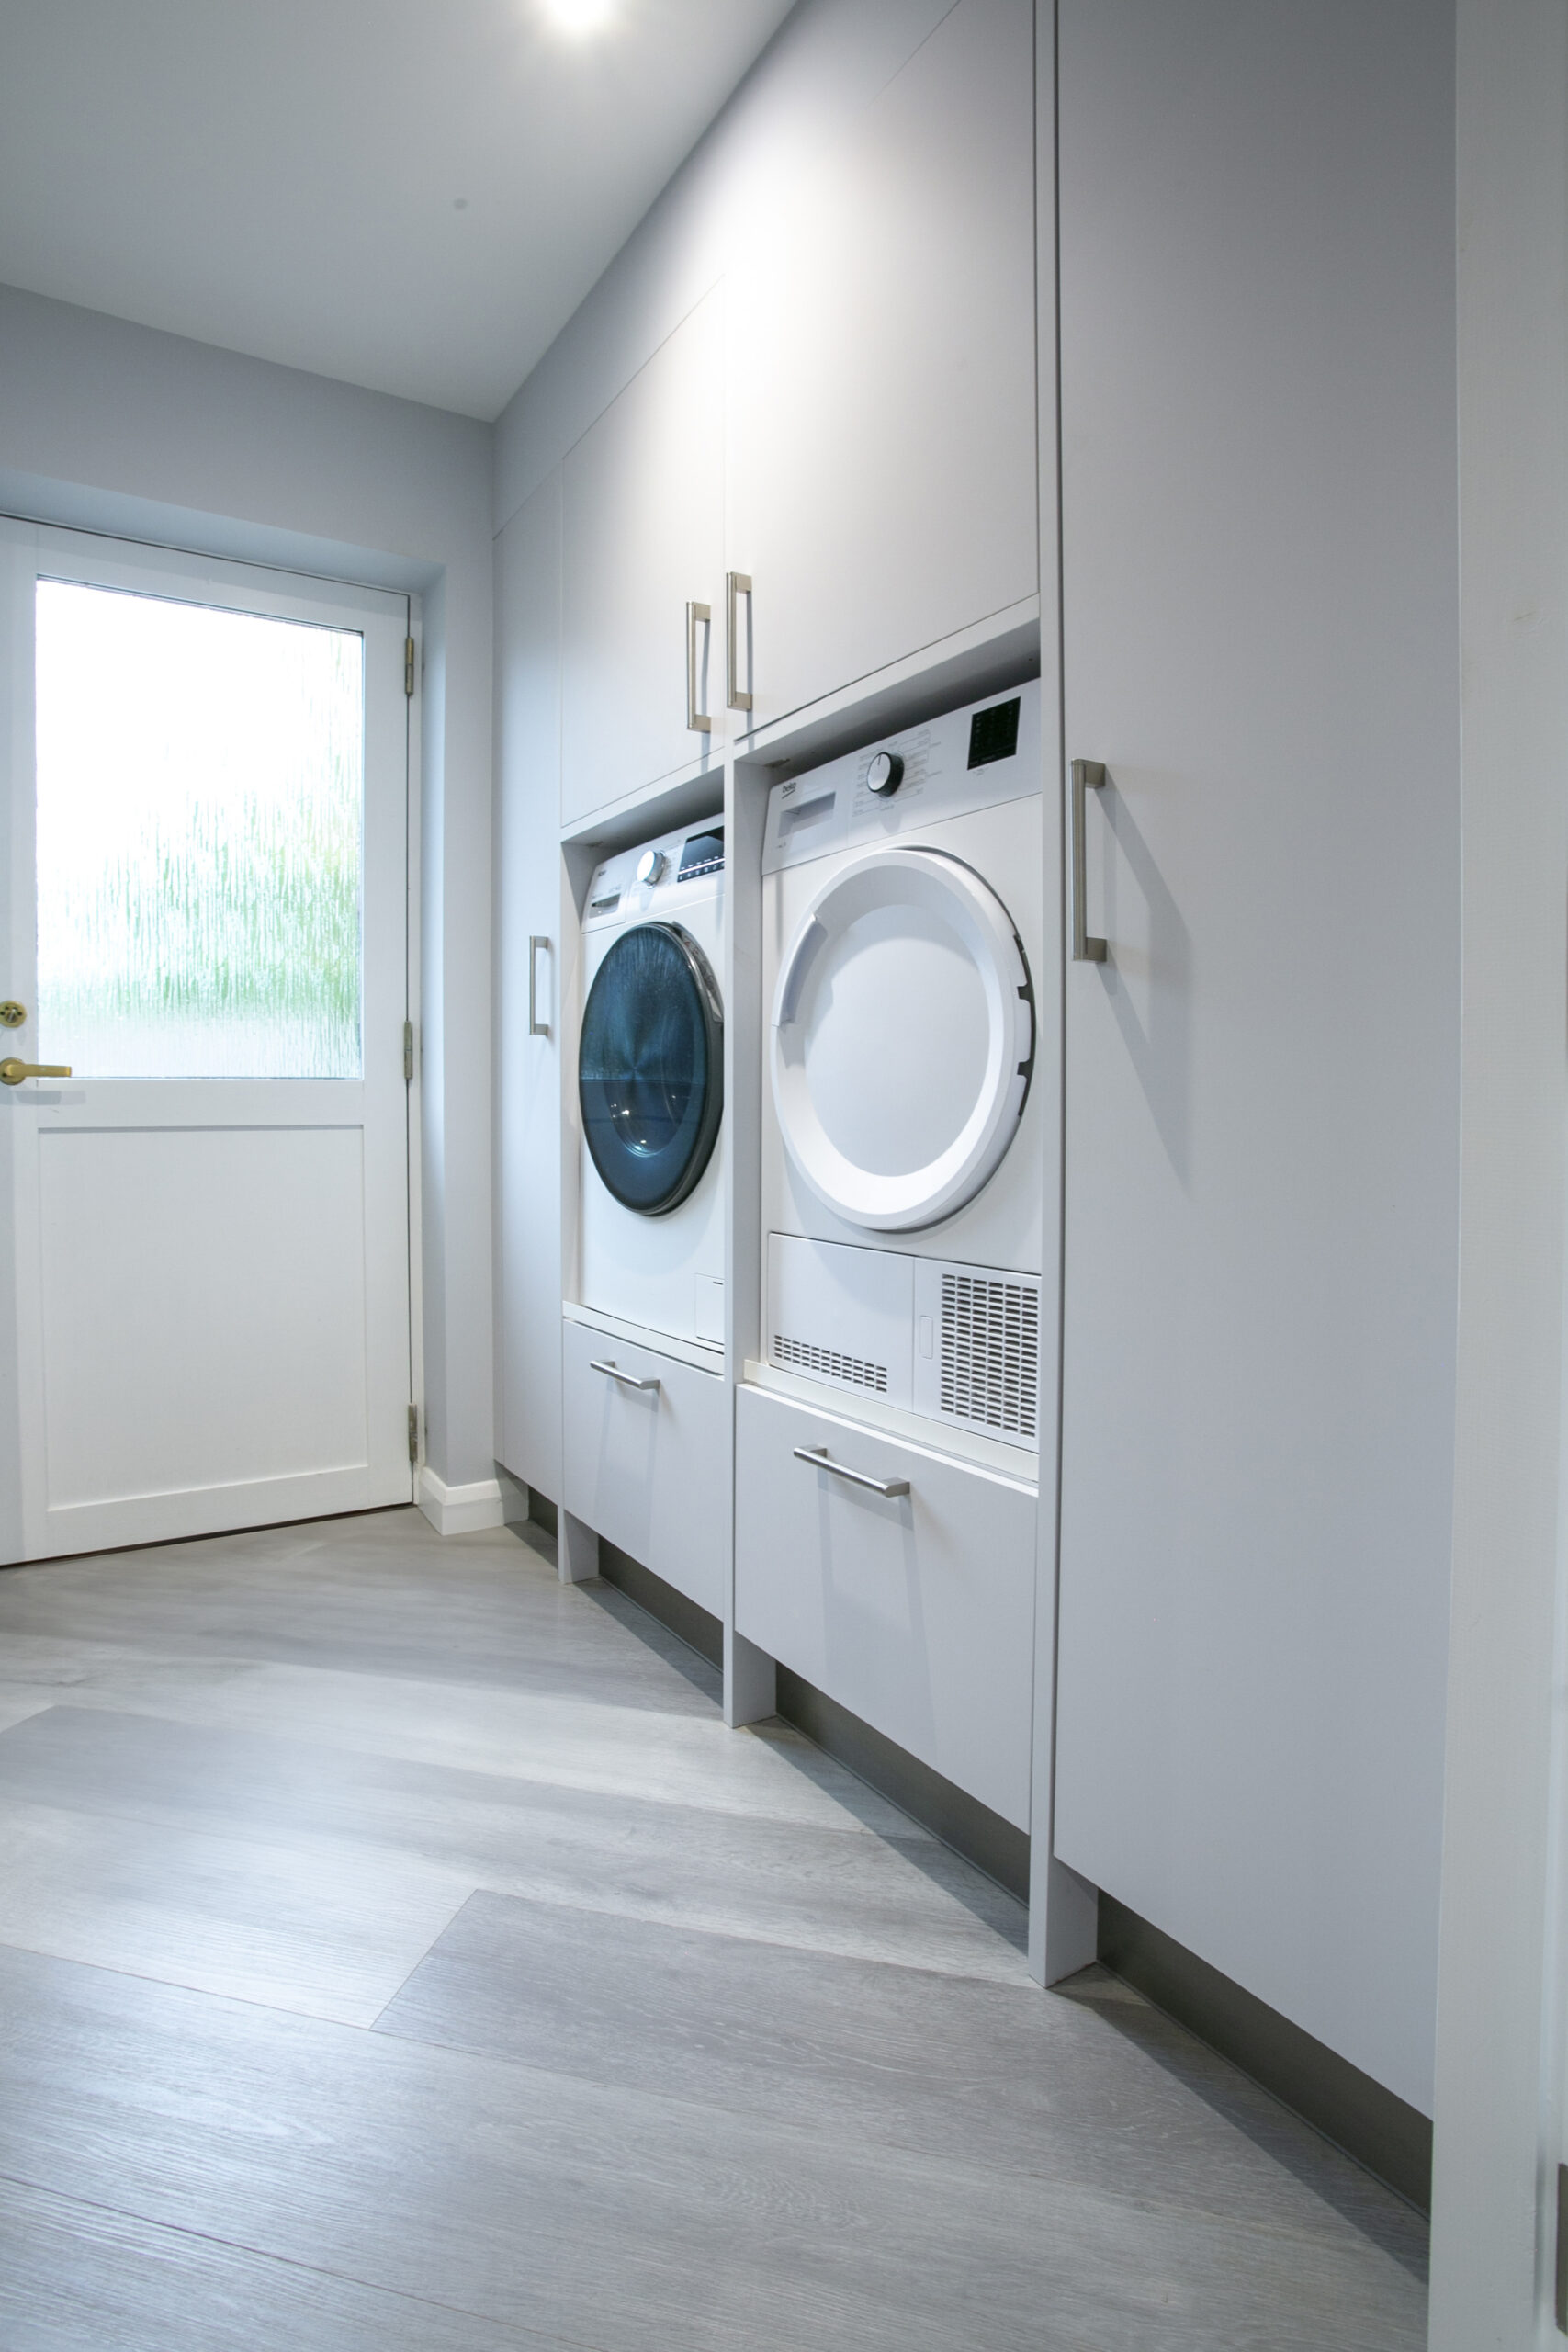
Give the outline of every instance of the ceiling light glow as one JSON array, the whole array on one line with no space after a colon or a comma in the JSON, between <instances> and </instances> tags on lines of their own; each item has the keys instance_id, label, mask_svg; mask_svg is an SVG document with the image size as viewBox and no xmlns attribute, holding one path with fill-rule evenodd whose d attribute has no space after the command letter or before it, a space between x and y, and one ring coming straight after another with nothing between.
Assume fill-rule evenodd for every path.
<instances>
[{"instance_id":1,"label":"ceiling light glow","mask_svg":"<svg viewBox=\"0 0 1568 2352\"><path fill-rule=\"evenodd\" d=\"M615 0L547 0L547 13L560 28L575 35L585 35L601 29L609 23L615 12Z\"/></svg>"}]
</instances>

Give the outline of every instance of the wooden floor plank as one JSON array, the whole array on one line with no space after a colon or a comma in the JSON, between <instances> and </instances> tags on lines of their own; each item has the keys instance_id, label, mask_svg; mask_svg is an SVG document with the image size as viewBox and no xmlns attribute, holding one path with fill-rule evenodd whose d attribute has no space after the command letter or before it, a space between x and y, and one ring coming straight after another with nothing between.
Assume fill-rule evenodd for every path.
<instances>
[{"instance_id":1,"label":"wooden floor plank","mask_svg":"<svg viewBox=\"0 0 1568 2352\"><path fill-rule=\"evenodd\" d=\"M350 1851L404 1858L416 1871L438 1870L502 1893L1023 1984L1023 1911L1013 1900L928 1837L904 1841L870 1837L852 1817L833 1829L404 1762L305 1742L61 1705L0 1734L0 1798L274 1845L338 1843Z\"/></svg>"},{"instance_id":2,"label":"wooden floor plank","mask_svg":"<svg viewBox=\"0 0 1568 2352\"><path fill-rule=\"evenodd\" d=\"M910 1838L926 1834L792 1727L779 1721L730 1733L715 1706L698 1713L583 1696L573 1687L513 1690L270 1662L152 1657L121 1649L102 1650L88 1660L58 1638L11 1634L0 1657L0 1726L57 1702L149 1714L173 1721L299 1737L360 1752L686 1804Z\"/></svg>"},{"instance_id":3,"label":"wooden floor plank","mask_svg":"<svg viewBox=\"0 0 1568 2352\"><path fill-rule=\"evenodd\" d=\"M219 2000L28 1955L0 1952L0 1998L9 2027L0 2063L0 2174L175 2228L243 2241L254 2252L613 2352L727 2352L739 2342L790 2352L1414 2352L1423 2338L1420 2288L1396 2262L1361 2239L1355 2249L1105 2194L1090 2187L881 2147L847 2146L808 2113L788 2125Z\"/></svg>"},{"instance_id":4,"label":"wooden floor plank","mask_svg":"<svg viewBox=\"0 0 1568 2352\"><path fill-rule=\"evenodd\" d=\"M146 1823L103 1809L94 1813L20 1801L13 1792L0 1807L0 1943L349 2023L371 2024L461 1905L472 1883L440 1867L298 1838L284 1842L216 1836L188 1826Z\"/></svg>"},{"instance_id":5,"label":"wooden floor plank","mask_svg":"<svg viewBox=\"0 0 1568 2352\"><path fill-rule=\"evenodd\" d=\"M1119 2196L1328 2238L1355 2258L1358 2230L1424 2276L1425 2226L1408 2207L1136 1996L1138 2038L1116 2031L1101 2001L1042 1997L1035 1988L986 1984L619 1918L609 1920L480 1892L472 1897L379 2020L378 2030L787 2123L807 2115L833 2141L889 2144L984 2166L1096 2185Z\"/></svg>"},{"instance_id":6,"label":"wooden floor plank","mask_svg":"<svg viewBox=\"0 0 1568 2352\"><path fill-rule=\"evenodd\" d=\"M559 2342L255 2255L215 2240L155 2225L70 2198L0 2181L0 2340L9 2352L569 2352Z\"/></svg>"},{"instance_id":7,"label":"wooden floor plank","mask_svg":"<svg viewBox=\"0 0 1568 2352\"><path fill-rule=\"evenodd\" d=\"M592 1601L558 1581L538 1555L507 1528L442 1541L412 1510L0 1571L0 1647L12 1634L58 1635L181 1655L266 1659L506 1688L570 1688L620 1703L711 1713L717 1678L667 1634L629 1631L630 1606L618 1596Z\"/></svg>"},{"instance_id":8,"label":"wooden floor plank","mask_svg":"<svg viewBox=\"0 0 1568 2352\"><path fill-rule=\"evenodd\" d=\"M54 1703L51 1692L33 1688L19 1688L10 1685L0 1679L0 1732Z\"/></svg>"}]
</instances>

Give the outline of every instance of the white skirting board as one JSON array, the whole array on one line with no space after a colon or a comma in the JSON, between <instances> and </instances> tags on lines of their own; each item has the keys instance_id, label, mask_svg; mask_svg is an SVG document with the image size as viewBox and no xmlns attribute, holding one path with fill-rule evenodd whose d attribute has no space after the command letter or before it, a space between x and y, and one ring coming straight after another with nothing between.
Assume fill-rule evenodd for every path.
<instances>
[{"instance_id":1,"label":"white skirting board","mask_svg":"<svg viewBox=\"0 0 1568 2352\"><path fill-rule=\"evenodd\" d=\"M427 1465L420 1470L416 1491L416 1502L437 1533L446 1537L522 1521L528 1516L528 1488L505 1476L449 1487Z\"/></svg>"}]
</instances>

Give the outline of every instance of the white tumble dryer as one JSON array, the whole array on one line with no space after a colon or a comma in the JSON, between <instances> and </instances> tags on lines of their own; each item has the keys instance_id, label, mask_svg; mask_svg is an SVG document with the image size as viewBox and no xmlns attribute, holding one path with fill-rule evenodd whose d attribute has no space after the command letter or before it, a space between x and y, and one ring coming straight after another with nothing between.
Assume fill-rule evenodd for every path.
<instances>
[{"instance_id":1,"label":"white tumble dryer","mask_svg":"<svg viewBox=\"0 0 1568 2352\"><path fill-rule=\"evenodd\" d=\"M1055 1071L1043 1068L1033 990L1044 951L1039 685L1031 684L886 739L772 789L763 849L763 1045L771 1082L765 1091L762 1161L764 1351L774 1371L1022 1451L1038 1447L1045 1095Z\"/></svg>"},{"instance_id":2,"label":"white tumble dryer","mask_svg":"<svg viewBox=\"0 0 1568 2352\"><path fill-rule=\"evenodd\" d=\"M725 1234L722 970L725 875L723 825L707 821L616 854L595 870L583 912L585 1002L579 1039L578 1091L583 1148L581 1157L581 1299L583 1306L658 1334L722 1349Z\"/></svg>"}]
</instances>

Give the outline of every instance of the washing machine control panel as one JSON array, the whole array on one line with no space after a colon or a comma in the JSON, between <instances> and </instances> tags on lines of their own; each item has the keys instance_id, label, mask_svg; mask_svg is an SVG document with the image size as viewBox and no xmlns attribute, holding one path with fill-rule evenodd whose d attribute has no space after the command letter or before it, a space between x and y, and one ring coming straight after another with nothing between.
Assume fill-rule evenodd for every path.
<instances>
[{"instance_id":1,"label":"washing machine control panel","mask_svg":"<svg viewBox=\"0 0 1568 2352\"><path fill-rule=\"evenodd\" d=\"M641 919L679 921L681 908L720 892L724 868L724 829L721 821L697 822L655 840L615 854L595 869L583 907L584 931Z\"/></svg>"},{"instance_id":2,"label":"washing machine control panel","mask_svg":"<svg viewBox=\"0 0 1568 2352\"><path fill-rule=\"evenodd\" d=\"M772 788L761 863L764 874L927 826L972 810L1029 797L1042 789L1039 685L1034 681L1010 693L945 714L854 752Z\"/></svg>"}]
</instances>

